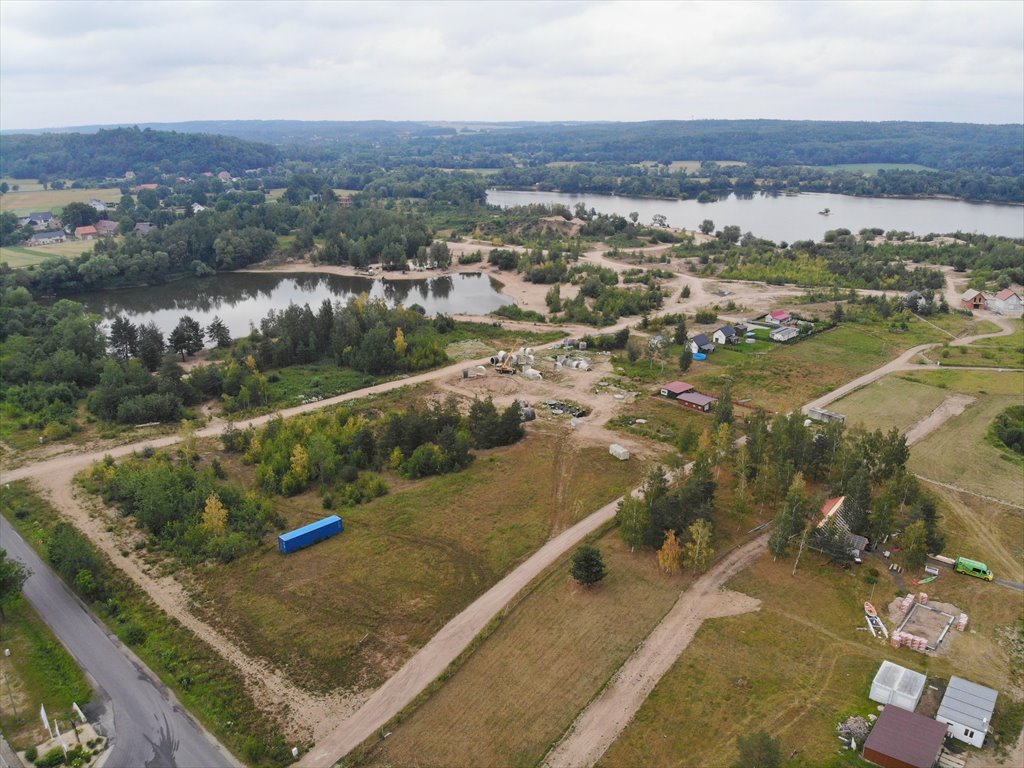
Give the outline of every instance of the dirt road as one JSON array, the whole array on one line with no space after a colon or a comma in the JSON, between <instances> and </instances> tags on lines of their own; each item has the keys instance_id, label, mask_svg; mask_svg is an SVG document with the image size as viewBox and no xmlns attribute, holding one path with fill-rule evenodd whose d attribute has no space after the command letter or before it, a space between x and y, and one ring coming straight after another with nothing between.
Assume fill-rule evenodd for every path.
<instances>
[{"instance_id":1,"label":"dirt road","mask_svg":"<svg viewBox=\"0 0 1024 768\"><path fill-rule=\"evenodd\" d=\"M969 405L975 401L974 397L963 394L955 394L948 397L930 413L911 427L906 433L906 441L908 446L915 444L937 429L949 419L962 413Z\"/></svg>"},{"instance_id":2,"label":"dirt road","mask_svg":"<svg viewBox=\"0 0 1024 768\"><path fill-rule=\"evenodd\" d=\"M544 765L550 768L587 768L595 764L621 733L654 688L688 646L705 619L742 614L759 609L760 601L739 593L721 590L722 585L765 552L768 537L766 533L727 556L683 593L670 611L644 642L622 666L599 696L581 713L564 737L545 758Z\"/></svg>"}]
</instances>

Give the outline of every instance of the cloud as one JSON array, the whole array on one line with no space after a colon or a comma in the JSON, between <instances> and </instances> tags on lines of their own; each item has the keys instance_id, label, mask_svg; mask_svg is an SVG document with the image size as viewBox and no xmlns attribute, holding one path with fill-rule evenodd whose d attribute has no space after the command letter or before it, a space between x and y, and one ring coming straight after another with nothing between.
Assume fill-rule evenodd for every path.
<instances>
[{"instance_id":1,"label":"cloud","mask_svg":"<svg viewBox=\"0 0 1024 768\"><path fill-rule=\"evenodd\" d=\"M434 2L185 2L107 3L4 0L0 5L0 128L205 119L287 118L300 119L615 120L762 117L775 118L1024 122L1024 4L999 2L888 3Z\"/></svg>"}]
</instances>

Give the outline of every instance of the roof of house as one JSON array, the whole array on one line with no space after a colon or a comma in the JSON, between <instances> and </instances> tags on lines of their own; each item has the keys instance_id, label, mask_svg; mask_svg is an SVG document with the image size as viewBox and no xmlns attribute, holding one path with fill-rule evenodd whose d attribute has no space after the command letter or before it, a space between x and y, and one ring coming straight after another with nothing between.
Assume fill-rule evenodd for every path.
<instances>
[{"instance_id":1,"label":"roof of house","mask_svg":"<svg viewBox=\"0 0 1024 768\"><path fill-rule=\"evenodd\" d=\"M156 227L150 222L140 222L135 225L134 232L141 234L147 234Z\"/></svg>"},{"instance_id":2,"label":"roof of house","mask_svg":"<svg viewBox=\"0 0 1024 768\"><path fill-rule=\"evenodd\" d=\"M791 326L787 327L782 327L774 329L770 332L769 336L784 335L793 335L798 334L798 329L794 327Z\"/></svg>"},{"instance_id":3,"label":"roof of house","mask_svg":"<svg viewBox=\"0 0 1024 768\"><path fill-rule=\"evenodd\" d=\"M30 213L29 218L30 219L45 221L49 220L54 218L52 213L48 211L43 212L34 212Z\"/></svg>"},{"instance_id":4,"label":"roof of house","mask_svg":"<svg viewBox=\"0 0 1024 768\"><path fill-rule=\"evenodd\" d=\"M86 235L91 235L98 234L98 229L94 226L91 225L87 226L83 226L75 228L75 235L79 237Z\"/></svg>"},{"instance_id":5,"label":"roof of house","mask_svg":"<svg viewBox=\"0 0 1024 768\"><path fill-rule=\"evenodd\" d=\"M733 336L737 334L736 329L732 326L727 325L722 327L717 330L721 332L726 336Z\"/></svg>"},{"instance_id":6,"label":"roof of house","mask_svg":"<svg viewBox=\"0 0 1024 768\"><path fill-rule=\"evenodd\" d=\"M38 241L56 239L61 238L65 238L66 236L64 232L59 230L35 233L34 233L30 239Z\"/></svg>"},{"instance_id":7,"label":"roof of house","mask_svg":"<svg viewBox=\"0 0 1024 768\"><path fill-rule=\"evenodd\" d=\"M1005 301L1015 296L1019 298L1018 294L1010 288L1006 288L996 294L995 298L1001 301Z\"/></svg>"},{"instance_id":8,"label":"roof of house","mask_svg":"<svg viewBox=\"0 0 1024 768\"><path fill-rule=\"evenodd\" d=\"M692 337L691 341L695 343L698 347L711 346L712 342L705 334L699 334Z\"/></svg>"},{"instance_id":9,"label":"roof of house","mask_svg":"<svg viewBox=\"0 0 1024 768\"><path fill-rule=\"evenodd\" d=\"M111 220L104 219L96 222L95 227L98 232L107 233L111 233L116 232L119 227L119 223Z\"/></svg>"},{"instance_id":10,"label":"roof of house","mask_svg":"<svg viewBox=\"0 0 1024 768\"><path fill-rule=\"evenodd\" d=\"M979 295L984 298L984 294L980 291L972 289L970 289L961 294L961 300L970 300Z\"/></svg>"},{"instance_id":11,"label":"roof of house","mask_svg":"<svg viewBox=\"0 0 1024 768\"><path fill-rule=\"evenodd\" d=\"M775 320L782 320L791 319L791 315L787 311L781 310L776 310L769 313L770 317Z\"/></svg>"},{"instance_id":12,"label":"roof of house","mask_svg":"<svg viewBox=\"0 0 1024 768\"><path fill-rule=\"evenodd\" d=\"M865 753L869 750L880 753L917 768L932 768L940 754L946 733L945 725L929 718L905 710L893 705L886 705L864 744Z\"/></svg>"},{"instance_id":13,"label":"roof of house","mask_svg":"<svg viewBox=\"0 0 1024 768\"><path fill-rule=\"evenodd\" d=\"M688 392L679 395L676 399L680 401L703 407L717 401L717 398L710 396L694 392Z\"/></svg>"},{"instance_id":14,"label":"roof of house","mask_svg":"<svg viewBox=\"0 0 1024 768\"><path fill-rule=\"evenodd\" d=\"M662 389L666 391L677 395L694 390L694 385L679 381L674 381L667 384L663 385Z\"/></svg>"},{"instance_id":15,"label":"roof of house","mask_svg":"<svg viewBox=\"0 0 1024 768\"><path fill-rule=\"evenodd\" d=\"M134 189L137 191L144 190L153 190L158 189L159 185L155 183L138 184Z\"/></svg>"},{"instance_id":16,"label":"roof of house","mask_svg":"<svg viewBox=\"0 0 1024 768\"><path fill-rule=\"evenodd\" d=\"M953 675L950 680L936 716L949 720L977 731L987 731L991 722L998 692L994 690Z\"/></svg>"},{"instance_id":17,"label":"roof of house","mask_svg":"<svg viewBox=\"0 0 1024 768\"><path fill-rule=\"evenodd\" d=\"M845 496L829 498L824 503L821 509L821 519L819 527L825 524L834 514L840 510L845 500Z\"/></svg>"}]
</instances>

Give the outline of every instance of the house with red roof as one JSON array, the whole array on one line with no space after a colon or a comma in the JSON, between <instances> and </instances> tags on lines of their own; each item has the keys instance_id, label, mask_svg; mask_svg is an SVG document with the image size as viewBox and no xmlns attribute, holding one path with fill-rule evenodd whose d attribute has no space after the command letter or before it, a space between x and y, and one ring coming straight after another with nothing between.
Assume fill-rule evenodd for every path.
<instances>
[{"instance_id":1,"label":"house with red roof","mask_svg":"<svg viewBox=\"0 0 1024 768\"><path fill-rule=\"evenodd\" d=\"M774 310L765 315L763 319L764 322L771 325L776 326L790 325L796 322L790 313L784 310Z\"/></svg>"},{"instance_id":2,"label":"house with red roof","mask_svg":"<svg viewBox=\"0 0 1024 768\"><path fill-rule=\"evenodd\" d=\"M90 225L88 226L83 226L75 228L75 237L82 240L92 240L99 236L98 229L94 226Z\"/></svg>"},{"instance_id":3,"label":"house with red roof","mask_svg":"<svg viewBox=\"0 0 1024 768\"><path fill-rule=\"evenodd\" d=\"M665 397L675 399L682 394L695 391L694 385L679 381L674 381L662 386L660 390L660 394Z\"/></svg>"},{"instance_id":4,"label":"house with red roof","mask_svg":"<svg viewBox=\"0 0 1024 768\"><path fill-rule=\"evenodd\" d=\"M990 309L999 314L1010 315L1021 314L1024 310L1024 304L1020 295L1010 288L1006 288L995 295L988 303Z\"/></svg>"}]
</instances>

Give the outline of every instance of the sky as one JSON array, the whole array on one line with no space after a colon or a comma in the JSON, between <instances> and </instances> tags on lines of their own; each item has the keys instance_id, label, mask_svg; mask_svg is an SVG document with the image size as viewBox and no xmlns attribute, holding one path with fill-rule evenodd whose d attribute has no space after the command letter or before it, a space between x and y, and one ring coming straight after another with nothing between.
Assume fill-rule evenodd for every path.
<instances>
[{"instance_id":1,"label":"sky","mask_svg":"<svg viewBox=\"0 0 1024 768\"><path fill-rule=\"evenodd\" d=\"M927 120L988 123L1024 123L1024 1L987 2L527 2L165 2L2 0L0 7L0 129L102 124L238 119L506 121L750 118L837 120Z\"/></svg>"}]
</instances>

